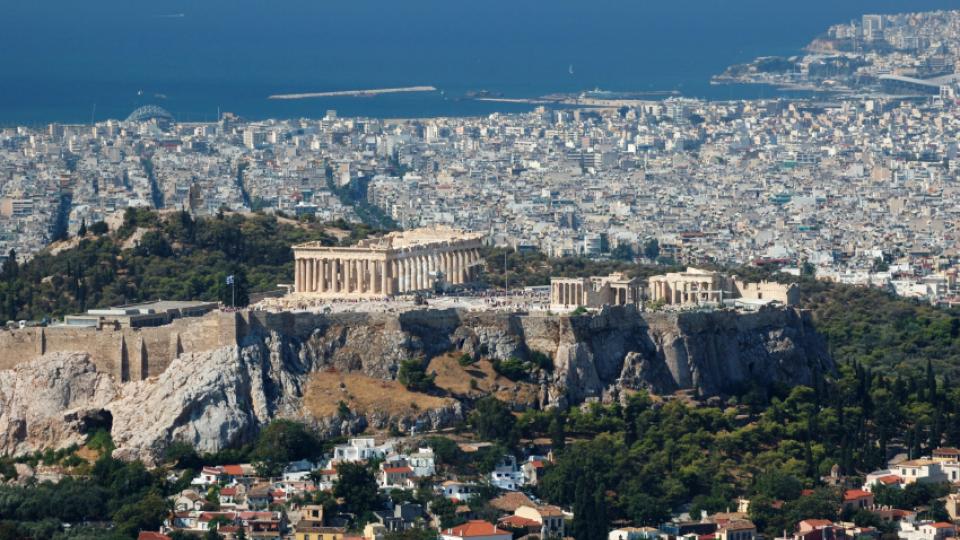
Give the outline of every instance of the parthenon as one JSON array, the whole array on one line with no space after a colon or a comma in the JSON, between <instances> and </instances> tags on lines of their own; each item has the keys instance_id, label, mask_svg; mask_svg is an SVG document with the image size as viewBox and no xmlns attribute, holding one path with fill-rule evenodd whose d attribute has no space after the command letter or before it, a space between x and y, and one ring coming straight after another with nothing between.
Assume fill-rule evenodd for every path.
<instances>
[{"instance_id":1,"label":"parthenon","mask_svg":"<svg viewBox=\"0 0 960 540\"><path fill-rule=\"evenodd\" d=\"M475 278L482 261L479 249L482 245L482 234L466 232L447 227L431 227L391 233L380 237L363 240L351 247L331 247L312 242L294 246L295 268L294 292L298 294L336 298L377 298L433 289L438 286L455 286L469 283Z\"/></svg>"}]
</instances>

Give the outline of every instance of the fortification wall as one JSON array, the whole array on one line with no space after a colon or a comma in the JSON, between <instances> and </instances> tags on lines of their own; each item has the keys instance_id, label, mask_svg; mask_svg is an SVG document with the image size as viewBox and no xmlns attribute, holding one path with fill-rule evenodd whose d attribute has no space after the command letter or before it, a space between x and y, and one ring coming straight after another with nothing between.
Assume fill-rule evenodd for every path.
<instances>
[{"instance_id":1,"label":"fortification wall","mask_svg":"<svg viewBox=\"0 0 960 540\"><path fill-rule=\"evenodd\" d=\"M179 354L211 350L237 343L237 316L232 313L213 312L198 318L179 319L161 327L106 329L63 327L34 327L12 330L0 329L0 369L11 369L40 355L53 352L87 352L99 371L112 374L120 381L139 380L162 373Z\"/></svg>"}]
</instances>

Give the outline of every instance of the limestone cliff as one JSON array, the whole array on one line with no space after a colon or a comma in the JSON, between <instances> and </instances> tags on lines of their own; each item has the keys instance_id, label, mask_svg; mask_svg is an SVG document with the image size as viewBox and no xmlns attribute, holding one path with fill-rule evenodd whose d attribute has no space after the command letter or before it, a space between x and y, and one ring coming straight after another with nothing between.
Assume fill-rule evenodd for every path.
<instances>
[{"instance_id":1,"label":"limestone cliff","mask_svg":"<svg viewBox=\"0 0 960 540\"><path fill-rule=\"evenodd\" d=\"M102 414L102 408L116 397L117 389L110 375L97 372L96 367L85 353L52 353L21 364L10 370L0 370L0 454L24 454L48 448L58 449L85 442L85 434L101 427L109 427L109 418Z\"/></svg>"},{"instance_id":2,"label":"limestone cliff","mask_svg":"<svg viewBox=\"0 0 960 540\"><path fill-rule=\"evenodd\" d=\"M611 388L648 389L662 394L684 388L704 397L725 393L755 380L762 383L811 384L834 367L821 336L816 333L807 314L794 309L770 309L752 313L718 312L667 312L641 313L631 308L608 308L597 314L574 317L443 310L420 310L397 314L340 314L330 315L254 313L244 322L248 336L274 331L302 361L343 371L358 371L384 379L394 378L400 359L421 357L427 358L450 351L493 359L523 358L535 350L553 357L554 372L543 381L549 391L540 406L576 404L593 395L598 397Z\"/></svg>"},{"instance_id":3,"label":"limestone cliff","mask_svg":"<svg viewBox=\"0 0 960 540\"><path fill-rule=\"evenodd\" d=\"M515 403L519 406L568 406L592 397L613 397L622 389L648 389L662 394L685 388L703 397L721 394L749 383L811 384L834 367L823 342L804 313L793 310L767 310L755 313L641 313L629 308L608 308L598 314L574 317L424 309L399 313L306 314L250 312L240 317L236 345L205 352L181 354L160 374L141 381L118 384L110 374L99 372L86 354L49 354L0 373L0 453L23 453L46 447L60 447L82 440L83 434L111 419L117 456L153 460L174 440L188 441L203 451L212 451L250 440L263 425L278 416L312 422L327 435L355 433L367 428L436 429L463 419L463 405L453 397L403 393L394 381L400 361L410 358L428 359L446 353L501 360L542 352L553 358L553 370L539 374L539 398ZM337 403L366 390L373 394L366 409L338 412ZM389 399L403 401L402 407L390 407ZM313 392L321 381L325 393Z\"/></svg>"}]
</instances>

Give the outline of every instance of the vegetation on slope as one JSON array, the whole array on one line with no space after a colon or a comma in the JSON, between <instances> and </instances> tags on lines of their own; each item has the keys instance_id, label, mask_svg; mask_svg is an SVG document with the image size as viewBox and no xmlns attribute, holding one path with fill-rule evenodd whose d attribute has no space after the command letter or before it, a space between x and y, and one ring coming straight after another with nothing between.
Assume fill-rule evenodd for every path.
<instances>
[{"instance_id":1,"label":"vegetation on slope","mask_svg":"<svg viewBox=\"0 0 960 540\"><path fill-rule=\"evenodd\" d=\"M338 240L329 233L330 225L281 219L274 216L225 214L204 218L194 218L186 211L163 215L143 209L128 209L119 230L108 232L104 223L93 224L75 247L58 253L42 252L24 265L6 264L0 276L0 319L7 320L52 318L93 308L157 299L180 300L219 300L229 304L232 300L230 287L224 282L227 275L236 277L236 304L245 306L250 292L274 290L278 283L291 283L293 279L292 245L308 241L318 241L334 246ZM347 232L346 242L352 242L372 232L368 227L340 222L334 225Z\"/></svg>"}]
</instances>

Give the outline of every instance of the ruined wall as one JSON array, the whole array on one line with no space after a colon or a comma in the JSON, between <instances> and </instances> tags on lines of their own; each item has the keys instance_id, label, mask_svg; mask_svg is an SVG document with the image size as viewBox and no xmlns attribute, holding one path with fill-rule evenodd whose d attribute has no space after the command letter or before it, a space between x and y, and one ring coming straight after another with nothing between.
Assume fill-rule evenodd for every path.
<instances>
[{"instance_id":1,"label":"ruined wall","mask_svg":"<svg viewBox=\"0 0 960 540\"><path fill-rule=\"evenodd\" d=\"M123 381L139 380L162 373L177 356L186 352L200 352L236 344L236 314L213 312L203 317L180 319L161 327L106 329L63 327L34 327L12 330L0 329L0 369L11 369L42 354L56 352L87 352L99 372L111 374Z\"/></svg>"}]
</instances>

